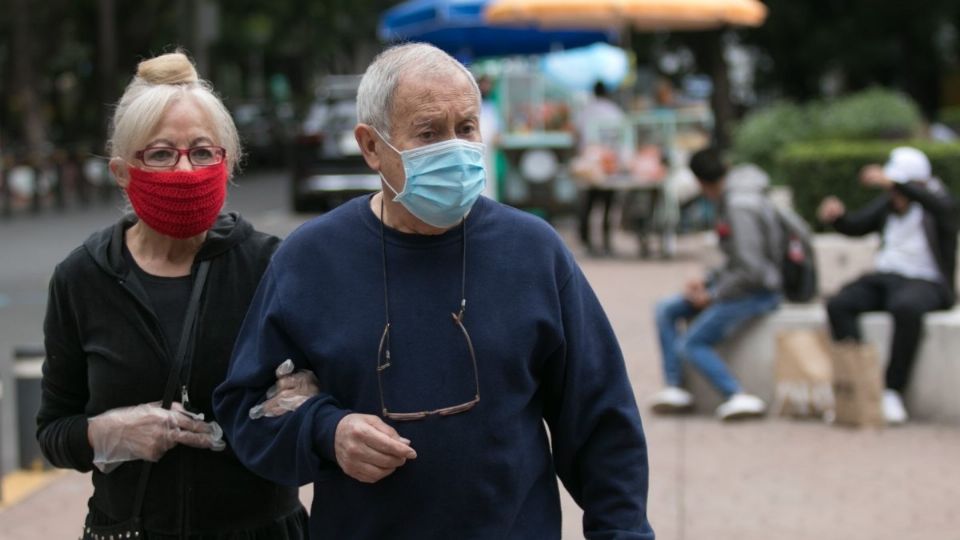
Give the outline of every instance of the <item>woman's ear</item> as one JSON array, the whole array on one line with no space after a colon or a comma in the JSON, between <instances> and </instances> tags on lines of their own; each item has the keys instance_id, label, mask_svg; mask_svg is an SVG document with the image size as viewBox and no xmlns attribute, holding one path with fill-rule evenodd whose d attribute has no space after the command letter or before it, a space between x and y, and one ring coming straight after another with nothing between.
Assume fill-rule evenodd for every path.
<instances>
[{"instance_id":1,"label":"woman's ear","mask_svg":"<svg viewBox=\"0 0 960 540\"><path fill-rule=\"evenodd\" d=\"M128 165L124 160L118 157L110 159L109 168L117 183L121 188L126 189L129 183Z\"/></svg>"}]
</instances>

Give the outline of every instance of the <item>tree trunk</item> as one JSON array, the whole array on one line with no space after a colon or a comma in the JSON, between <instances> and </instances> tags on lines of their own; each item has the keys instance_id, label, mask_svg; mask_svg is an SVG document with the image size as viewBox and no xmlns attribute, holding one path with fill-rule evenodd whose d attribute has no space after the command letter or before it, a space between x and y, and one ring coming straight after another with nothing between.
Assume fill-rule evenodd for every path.
<instances>
[{"instance_id":1,"label":"tree trunk","mask_svg":"<svg viewBox=\"0 0 960 540\"><path fill-rule=\"evenodd\" d=\"M13 97L21 119L26 148L26 155L32 160L40 160L47 137L41 102L37 93L36 74L34 68L32 41L34 36L31 26L30 12L31 8L29 0L12 0L13 18L12 41L13 71Z\"/></svg>"},{"instance_id":2,"label":"tree trunk","mask_svg":"<svg viewBox=\"0 0 960 540\"><path fill-rule=\"evenodd\" d=\"M723 150L730 146L730 126L733 120L733 106L730 96L730 86L727 62L724 54L723 29L700 32L690 38L690 42L699 68L707 73L712 78L713 90L711 97L711 106L714 117L714 144Z\"/></svg>"},{"instance_id":3,"label":"tree trunk","mask_svg":"<svg viewBox=\"0 0 960 540\"><path fill-rule=\"evenodd\" d=\"M98 0L98 47L99 57L98 64L100 80L99 89L100 102L103 108L101 114L102 124L105 128L110 118L111 105L116 101L117 61L116 25L115 0ZM98 134L102 141L106 141L106 133L102 132Z\"/></svg>"}]
</instances>

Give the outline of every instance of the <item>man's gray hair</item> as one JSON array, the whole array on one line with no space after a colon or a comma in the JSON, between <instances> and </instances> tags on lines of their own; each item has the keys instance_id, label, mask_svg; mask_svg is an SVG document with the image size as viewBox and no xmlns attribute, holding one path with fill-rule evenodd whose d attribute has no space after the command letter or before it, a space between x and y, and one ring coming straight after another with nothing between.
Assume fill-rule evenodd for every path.
<instances>
[{"instance_id":1,"label":"man's gray hair","mask_svg":"<svg viewBox=\"0 0 960 540\"><path fill-rule=\"evenodd\" d=\"M423 74L440 75L459 72L466 76L476 94L479 107L481 97L480 90L473 75L464 65L437 47L423 43L410 43L389 48L379 54L368 67L359 85L357 96L358 121L376 128L385 137L390 137L393 99L401 75L415 76Z\"/></svg>"}]
</instances>

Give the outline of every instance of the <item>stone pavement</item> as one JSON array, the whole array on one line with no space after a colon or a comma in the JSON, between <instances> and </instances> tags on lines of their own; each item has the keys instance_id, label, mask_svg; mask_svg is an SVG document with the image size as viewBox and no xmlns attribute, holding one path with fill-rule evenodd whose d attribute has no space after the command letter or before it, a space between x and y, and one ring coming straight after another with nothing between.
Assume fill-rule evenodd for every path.
<instances>
[{"instance_id":1,"label":"stone pavement","mask_svg":"<svg viewBox=\"0 0 960 540\"><path fill-rule=\"evenodd\" d=\"M894 429L860 431L829 426L815 421L793 421L770 418L750 423L725 425L708 416L681 418L656 417L643 410L651 463L649 515L660 540L859 540L960 540L960 426L912 424ZM679 289L687 278L698 275L704 259L712 257L709 242L698 236L682 238L675 260L641 262L633 258L581 259L583 268L606 309L623 348L633 386L641 403L660 386L660 367L652 319L652 304L657 298ZM16 504L0 508L0 539L11 540L75 538L84 514L85 501L90 492L88 477L68 471ZM564 538L581 539L579 510L565 497ZM617 237L617 247L622 253L632 252L630 238ZM301 494L309 502L309 487Z\"/></svg>"}]
</instances>

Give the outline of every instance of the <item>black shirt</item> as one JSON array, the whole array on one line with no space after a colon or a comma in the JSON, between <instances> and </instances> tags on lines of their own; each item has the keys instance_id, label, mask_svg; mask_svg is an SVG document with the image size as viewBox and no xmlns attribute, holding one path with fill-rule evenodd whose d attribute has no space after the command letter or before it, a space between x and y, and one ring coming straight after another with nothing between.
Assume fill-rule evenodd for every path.
<instances>
[{"instance_id":1,"label":"black shirt","mask_svg":"<svg viewBox=\"0 0 960 540\"><path fill-rule=\"evenodd\" d=\"M184 318L192 287L192 275L176 277L165 277L149 274L138 265L128 248L124 244L123 253L124 260L134 272L148 296L154 312L159 320L170 354L176 356L183 327Z\"/></svg>"}]
</instances>

